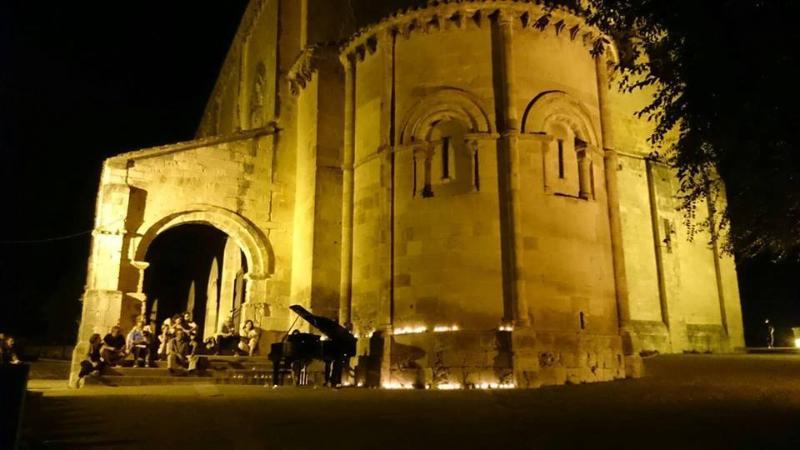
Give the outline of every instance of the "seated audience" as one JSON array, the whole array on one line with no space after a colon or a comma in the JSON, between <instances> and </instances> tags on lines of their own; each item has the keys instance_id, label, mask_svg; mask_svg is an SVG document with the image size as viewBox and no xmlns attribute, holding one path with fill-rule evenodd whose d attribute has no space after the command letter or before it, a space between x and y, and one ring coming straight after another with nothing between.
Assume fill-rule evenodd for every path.
<instances>
[{"instance_id":1,"label":"seated audience","mask_svg":"<svg viewBox=\"0 0 800 450\"><path fill-rule=\"evenodd\" d=\"M232 318L228 316L220 325L219 331L216 339L220 355L230 352L233 352L239 340L239 336Z\"/></svg>"},{"instance_id":2,"label":"seated audience","mask_svg":"<svg viewBox=\"0 0 800 450\"><path fill-rule=\"evenodd\" d=\"M116 325L111 328L111 332L103 338L103 345L101 351L101 357L104 363L112 367L118 366L126 356L125 344L126 345L125 339L121 334L120 327Z\"/></svg>"},{"instance_id":3,"label":"seated audience","mask_svg":"<svg viewBox=\"0 0 800 450\"><path fill-rule=\"evenodd\" d=\"M155 367L154 361L158 358L159 340L153 331L158 329L154 320L148 325L144 326L143 330L143 334L144 334L149 343L148 348L148 358L147 363L149 367Z\"/></svg>"},{"instance_id":4,"label":"seated audience","mask_svg":"<svg viewBox=\"0 0 800 450\"><path fill-rule=\"evenodd\" d=\"M202 350L202 354L211 355L215 355L219 353L218 345L216 340L213 336L206 339L205 338L204 345Z\"/></svg>"},{"instance_id":5,"label":"seated audience","mask_svg":"<svg viewBox=\"0 0 800 450\"><path fill-rule=\"evenodd\" d=\"M240 334L240 340L238 345L238 349L249 356L253 356L255 352L258 343L259 333L252 320L247 320L242 327Z\"/></svg>"},{"instance_id":6,"label":"seated audience","mask_svg":"<svg viewBox=\"0 0 800 450\"><path fill-rule=\"evenodd\" d=\"M188 341L189 339L189 334L190 330L189 326L185 324L183 320L183 316L179 315L175 315L172 320L172 324L170 330L171 333L174 337L176 335L178 330L182 330L184 333L184 339Z\"/></svg>"},{"instance_id":7,"label":"seated audience","mask_svg":"<svg viewBox=\"0 0 800 450\"><path fill-rule=\"evenodd\" d=\"M89 348L87 352L86 359L80 363L81 368L78 376L79 378L79 387L82 386L85 377L93 372L98 372L102 370L103 364L101 356L101 349L103 346L103 341L99 333L94 333L89 340Z\"/></svg>"},{"instance_id":8,"label":"seated audience","mask_svg":"<svg viewBox=\"0 0 800 450\"><path fill-rule=\"evenodd\" d=\"M126 342L126 351L133 355L135 365L143 368L149 359L150 339L149 333L145 333L144 319L140 317L127 335Z\"/></svg>"},{"instance_id":9,"label":"seated audience","mask_svg":"<svg viewBox=\"0 0 800 450\"><path fill-rule=\"evenodd\" d=\"M174 336L168 341L167 348L167 358L169 371L172 372L177 368L189 368L189 357L192 350L186 336L185 332L182 328L178 328Z\"/></svg>"},{"instance_id":10,"label":"seated audience","mask_svg":"<svg viewBox=\"0 0 800 450\"><path fill-rule=\"evenodd\" d=\"M182 323L184 328L187 332L188 335L191 340L195 339L197 335L197 331L198 327L197 323L193 321L191 313L186 312L183 314Z\"/></svg>"},{"instance_id":11,"label":"seated audience","mask_svg":"<svg viewBox=\"0 0 800 450\"><path fill-rule=\"evenodd\" d=\"M167 346L173 335L172 334L170 324L164 323L161 328L161 333L158 338L159 342L159 346L157 350L157 354L161 360L167 359Z\"/></svg>"},{"instance_id":12,"label":"seated audience","mask_svg":"<svg viewBox=\"0 0 800 450\"><path fill-rule=\"evenodd\" d=\"M4 337L6 338L0 343L0 347L2 347L2 364L21 364L22 362L17 355L16 344L14 337L9 335Z\"/></svg>"}]
</instances>

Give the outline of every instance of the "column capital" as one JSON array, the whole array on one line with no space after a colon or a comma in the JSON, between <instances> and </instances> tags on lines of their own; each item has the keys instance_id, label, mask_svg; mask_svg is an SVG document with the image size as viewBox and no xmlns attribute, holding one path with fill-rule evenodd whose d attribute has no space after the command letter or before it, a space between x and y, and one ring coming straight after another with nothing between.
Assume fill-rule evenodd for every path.
<instances>
[{"instance_id":1,"label":"column capital","mask_svg":"<svg viewBox=\"0 0 800 450\"><path fill-rule=\"evenodd\" d=\"M500 9L497 14L497 20L499 24L504 25L512 25L514 20L517 18L517 13L513 11L504 9Z\"/></svg>"}]
</instances>

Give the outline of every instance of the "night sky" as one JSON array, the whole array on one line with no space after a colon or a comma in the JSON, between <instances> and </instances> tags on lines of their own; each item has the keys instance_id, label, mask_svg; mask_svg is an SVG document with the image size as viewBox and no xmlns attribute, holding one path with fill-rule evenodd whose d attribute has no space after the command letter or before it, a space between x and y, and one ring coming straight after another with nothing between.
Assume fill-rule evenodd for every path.
<instances>
[{"instance_id":1,"label":"night sky","mask_svg":"<svg viewBox=\"0 0 800 450\"><path fill-rule=\"evenodd\" d=\"M8 241L36 240L83 232L92 229L96 193L102 160L120 152L184 140L192 138L246 4L246 0L203 2L181 0L122 2L78 1L33 2L22 0L0 1L0 143L2 176L3 214L0 250L0 330L39 340L74 342L90 242L89 234L66 240L29 244Z\"/></svg>"},{"instance_id":2,"label":"night sky","mask_svg":"<svg viewBox=\"0 0 800 450\"><path fill-rule=\"evenodd\" d=\"M4 213L0 233L0 329L35 341L73 343L80 312L80 298L83 288L101 160L120 152L191 139L246 4L246 0L190 1L183 0L123 2L76 1L43 2L4 0L0 4L0 143ZM765 258L754 262L740 262L740 283L751 340L757 336L759 322L769 316L780 326L800 325L800 263L772 264ZM385 9L385 4L366 2L372 9ZM39 242L43 239L72 236L68 239Z\"/></svg>"}]
</instances>

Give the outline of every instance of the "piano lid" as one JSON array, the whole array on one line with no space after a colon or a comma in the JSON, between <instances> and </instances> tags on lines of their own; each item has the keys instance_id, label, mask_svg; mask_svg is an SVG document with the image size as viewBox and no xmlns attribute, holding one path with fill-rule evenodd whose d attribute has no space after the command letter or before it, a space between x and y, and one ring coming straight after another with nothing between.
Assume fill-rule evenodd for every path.
<instances>
[{"instance_id":1,"label":"piano lid","mask_svg":"<svg viewBox=\"0 0 800 450\"><path fill-rule=\"evenodd\" d=\"M325 317L315 315L308 311L300 305L293 305L289 308L320 331L330 339L334 341L347 342L356 340L354 336L345 328L335 321Z\"/></svg>"}]
</instances>

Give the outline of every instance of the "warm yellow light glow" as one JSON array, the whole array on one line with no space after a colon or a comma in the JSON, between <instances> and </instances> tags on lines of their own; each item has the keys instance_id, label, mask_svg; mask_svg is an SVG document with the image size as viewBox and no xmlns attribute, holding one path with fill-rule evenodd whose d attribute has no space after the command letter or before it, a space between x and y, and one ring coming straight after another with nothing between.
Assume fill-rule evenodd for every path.
<instances>
[{"instance_id":1,"label":"warm yellow light glow","mask_svg":"<svg viewBox=\"0 0 800 450\"><path fill-rule=\"evenodd\" d=\"M444 332L457 331L459 330L459 326L455 324L451 325L439 325L435 326L433 330L435 333Z\"/></svg>"},{"instance_id":2,"label":"warm yellow light glow","mask_svg":"<svg viewBox=\"0 0 800 450\"><path fill-rule=\"evenodd\" d=\"M501 324L498 329L500 331L509 332L513 331L514 328L513 325L509 324Z\"/></svg>"},{"instance_id":3,"label":"warm yellow light glow","mask_svg":"<svg viewBox=\"0 0 800 450\"><path fill-rule=\"evenodd\" d=\"M796 348L800 348L800 338L796 338L794 342Z\"/></svg>"},{"instance_id":4,"label":"warm yellow light glow","mask_svg":"<svg viewBox=\"0 0 800 450\"><path fill-rule=\"evenodd\" d=\"M354 337L358 339L358 338L363 337L368 339L372 337L374 333L374 331L367 331L369 332L359 333L354 333Z\"/></svg>"},{"instance_id":5,"label":"warm yellow light glow","mask_svg":"<svg viewBox=\"0 0 800 450\"><path fill-rule=\"evenodd\" d=\"M516 386L512 383L482 383L476 386L476 388L481 389L514 389Z\"/></svg>"},{"instance_id":6,"label":"warm yellow light glow","mask_svg":"<svg viewBox=\"0 0 800 450\"><path fill-rule=\"evenodd\" d=\"M436 386L437 389L442 390L454 390L461 389L462 385L458 383L441 383Z\"/></svg>"},{"instance_id":7,"label":"warm yellow light glow","mask_svg":"<svg viewBox=\"0 0 800 450\"><path fill-rule=\"evenodd\" d=\"M402 327L394 329L393 332L394 335L415 334L425 333L429 329L425 326L410 326L408 327Z\"/></svg>"},{"instance_id":8,"label":"warm yellow light glow","mask_svg":"<svg viewBox=\"0 0 800 450\"><path fill-rule=\"evenodd\" d=\"M411 389L414 387L411 385L402 384L398 382L388 382L381 385L385 389L395 390L406 389Z\"/></svg>"}]
</instances>

